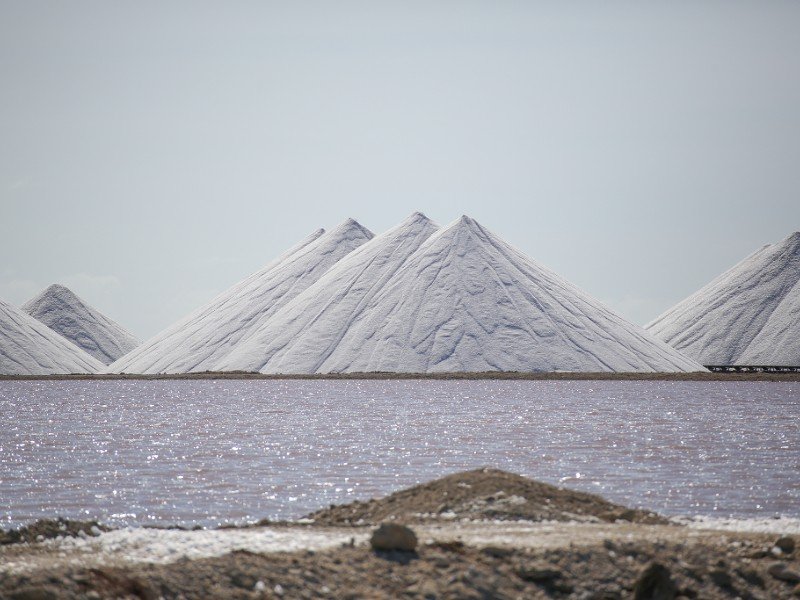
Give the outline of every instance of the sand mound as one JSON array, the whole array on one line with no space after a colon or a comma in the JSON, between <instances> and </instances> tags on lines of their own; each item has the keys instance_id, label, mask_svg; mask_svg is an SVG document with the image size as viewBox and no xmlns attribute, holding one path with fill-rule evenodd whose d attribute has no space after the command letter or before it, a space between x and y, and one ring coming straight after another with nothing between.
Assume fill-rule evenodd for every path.
<instances>
[{"instance_id":1,"label":"sand mound","mask_svg":"<svg viewBox=\"0 0 800 600\"><path fill-rule=\"evenodd\" d=\"M652 524L666 523L665 519L653 513L618 505L592 494L560 488L500 470L488 468L458 473L394 493L384 498L332 507L307 515L319 525L353 525L376 524L382 521L422 522L459 519L489 520L571 521L576 520L612 522L618 520Z\"/></svg>"}]
</instances>

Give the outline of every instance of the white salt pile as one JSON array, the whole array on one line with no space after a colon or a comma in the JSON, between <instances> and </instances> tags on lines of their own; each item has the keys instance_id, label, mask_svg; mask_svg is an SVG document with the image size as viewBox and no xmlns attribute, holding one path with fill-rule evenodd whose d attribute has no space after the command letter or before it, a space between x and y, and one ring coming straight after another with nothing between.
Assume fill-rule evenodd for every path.
<instances>
[{"instance_id":1,"label":"white salt pile","mask_svg":"<svg viewBox=\"0 0 800 600\"><path fill-rule=\"evenodd\" d=\"M139 340L118 324L87 304L66 287L55 283L22 306L22 310L38 320L101 362L107 365L131 351L139 344Z\"/></svg>"},{"instance_id":2,"label":"white salt pile","mask_svg":"<svg viewBox=\"0 0 800 600\"><path fill-rule=\"evenodd\" d=\"M283 350L284 356L301 358L302 370L316 364L316 372L377 372L586 371L653 372L696 371L704 368L613 313L591 297L516 250L466 216L429 237L379 288L352 311L344 322L323 313L320 338L326 340L322 353L306 342L296 352L291 344ZM299 372L291 360L265 364L264 372ZM333 334L324 329L335 327Z\"/></svg>"},{"instance_id":3,"label":"white salt pile","mask_svg":"<svg viewBox=\"0 0 800 600\"><path fill-rule=\"evenodd\" d=\"M259 328L269 317L315 282L337 262L356 248L372 238L374 235L351 218L330 232L317 231L260 271L237 284L182 320L155 336L121 359L109 366L108 373L182 373L214 370L218 362L224 359L240 340Z\"/></svg>"},{"instance_id":4,"label":"white salt pile","mask_svg":"<svg viewBox=\"0 0 800 600\"><path fill-rule=\"evenodd\" d=\"M415 213L399 226L362 245L277 308L260 297L246 298L234 289L228 297L235 310L246 314L231 322L239 328L233 336L224 329L220 341L214 337L217 329L199 332L193 339L213 347L201 363L182 360L182 356L196 356L195 350L175 352L170 348L167 362L156 353L148 357L144 348L133 353L143 359L134 365L127 358L111 366L116 370L166 370L258 371L268 373L552 371L585 371L652 372L700 371L704 368L620 317L583 292L514 249L466 216L440 231L421 213ZM259 313L257 325L246 315Z\"/></svg>"},{"instance_id":5,"label":"white salt pile","mask_svg":"<svg viewBox=\"0 0 800 600\"><path fill-rule=\"evenodd\" d=\"M42 375L76 373L95 373L102 369L104 365L42 323L21 310L0 300L0 374L15 375Z\"/></svg>"},{"instance_id":6,"label":"white salt pile","mask_svg":"<svg viewBox=\"0 0 800 600\"><path fill-rule=\"evenodd\" d=\"M320 370L326 359L334 351L353 323L360 319L369 303L386 285L413 253L437 230L437 226L421 213L415 213L398 226L364 244L334 266L326 274L267 321L234 349L228 357L217 365L218 370L235 370L298 373L314 373Z\"/></svg>"},{"instance_id":7,"label":"white salt pile","mask_svg":"<svg viewBox=\"0 0 800 600\"><path fill-rule=\"evenodd\" d=\"M800 366L800 232L796 232L777 244L765 246L645 326L650 332L690 357L706 365L767 365Z\"/></svg>"}]
</instances>

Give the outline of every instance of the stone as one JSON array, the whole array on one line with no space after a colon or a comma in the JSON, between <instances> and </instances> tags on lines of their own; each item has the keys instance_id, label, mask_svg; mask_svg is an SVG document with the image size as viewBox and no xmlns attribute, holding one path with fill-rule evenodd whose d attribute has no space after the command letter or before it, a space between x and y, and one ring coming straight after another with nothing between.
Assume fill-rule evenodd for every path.
<instances>
[{"instance_id":1,"label":"stone","mask_svg":"<svg viewBox=\"0 0 800 600\"><path fill-rule=\"evenodd\" d=\"M492 546L488 546L482 549L482 553L493 558L504 558L513 554L513 550L509 548L505 547Z\"/></svg>"},{"instance_id":2,"label":"stone","mask_svg":"<svg viewBox=\"0 0 800 600\"><path fill-rule=\"evenodd\" d=\"M768 570L769 574L776 579L789 583L793 583L795 584L800 583L800 574L788 568L784 563L779 562L771 565Z\"/></svg>"},{"instance_id":3,"label":"stone","mask_svg":"<svg viewBox=\"0 0 800 600\"><path fill-rule=\"evenodd\" d=\"M51 589L43 587L24 587L13 592L7 597L11 600L57 600L58 597L56 593Z\"/></svg>"},{"instance_id":4,"label":"stone","mask_svg":"<svg viewBox=\"0 0 800 600\"><path fill-rule=\"evenodd\" d=\"M796 546L795 541L792 537L788 536L782 536L775 541L774 546L779 548L783 553L790 554L794 552Z\"/></svg>"},{"instance_id":5,"label":"stone","mask_svg":"<svg viewBox=\"0 0 800 600\"><path fill-rule=\"evenodd\" d=\"M546 583L551 582L562 577L562 574L559 570L547 565L535 565L531 566L523 566L517 570L517 576L525 581L537 583Z\"/></svg>"},{"instance_id":6,"label":"stone","mask_svg":"<svg viewBox=\"0 0 800 600\"><path fill-rule=\"evenodd\" d=\"M634 586L634 600L674 600L677 595L677 588L671 577L669 569L660 563L651 563L641 573Z\"/></svg>"},{"instance_id":7,"label":"stone","mask_svg":"<svg viewBox=\"0 0 800 600\"><path fill-rule=\"evenodd\" d=\"M433 600L438 598L439 592L438 587L434 581L430 579L425 579L417 585L416 590L418 594L427 600Z\"/></svg>"},{"instance_id":8,"label":"stone","mask_svg":"<svg viewBox=\"0 0 800 600\"><path fill-rule=\"evenodd\" d=\"M733 584L733 580L731 576L727 571L720 569L714 569L709 574L710 579L720 588L728 589L732 588Z\"/></svg>"},{"instance_id":9,"label":"stone","mask_svg":"<svg viewBox=\"0 0 800 600\"><path fill-rule=\"evenodd\" d=\"M417 537L413 530L406 526L395 523L382 523L373 533L370 542L373 549L377 551L396 551L411 552L415 551L418 542Z\"/></svg>"}]
</instances>

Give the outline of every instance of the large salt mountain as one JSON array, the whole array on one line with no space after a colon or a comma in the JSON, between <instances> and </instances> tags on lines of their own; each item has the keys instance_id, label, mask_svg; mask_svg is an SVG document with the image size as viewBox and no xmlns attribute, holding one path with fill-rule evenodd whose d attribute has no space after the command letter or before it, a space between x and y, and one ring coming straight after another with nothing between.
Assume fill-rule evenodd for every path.
<instances>
[{"instance_id":1,"label":"large salt mountain","mask_svg":"<svg viewBox=\"0 0 800 600\"><path fill-rule=\"evenodd\" d=\"M696 371L704 368L610 311L580 290L511 247L466 216L427 237L411 255L404 251L393 255L391 248L407 236L409 221L370 248L369 244L340 264L325 279L298 298L279 313L230 357L244 362L225 365L255 367L266 358L260 370L265 373L334 372L628 371ZM372 254L386 258L384 266L370 267ZM354 281L357 292L352 303L346 299ZM414 244L402 246L410 251Z\"/></svg>"},{"instance_id":2,"label":"large salt mountain","mask_svg":"<svg viewBox=\"0 0 800 600\"><path fill-rule=\"evenodd\" d=\"M351 326L361 318L364 310L388 283L409 258L439 228L421 213L414 213L402 223L361 246L336 264L321 278L265 322L263 326L241 342L226 359L217 365L216 370L237 370L294 373L313 373L318 371L336 348Z\"/></svg>"},{"instance_id":3,"label":"large salt mountain","mask_svg":"<svg viewBox=\"0 0 800 600\"><path fill-rule=\"evenodd\" d=\"M123 358L110 365L109 372L148 373L180 373L213 370L241 340L261 326L267 319L311 285L342 258L372 238L373 234L355 221L349 219L331 231L318 230L264 268L221 294L204 306L143 344Z\"/></svg>"},{"instance_id":4,"label":"large salt mountain","mask_svg":"<svg viewBox=\"0 0 800 600\"><path fill-rule=\"evenodd\" d=\"M104 365L42 323L21 310L0 300L0 375L41 375L79 373L95 373L102 369Z\"/></svg>"},{"instance_id":5,"label":"large salt mountain","mask_svg":"<svg viewBox=\"0 0 800 600\"><path fill-rule=\"evenodd\" d=\"M38 320L101 362L107 365L134 349L141 342L118 324L87 304L66 287L55 283L22 306L22 310Z\"/></svg>"},{"instance_id":6,"label":"large salt mountain","mask_svg":"<svg viewBox=\"0 0 800 600\"><path fill-rule=\"evenodd\" d=\"M704 365L771 365L800 366L800 232L795 232L780 243L763 247L645 326L653 334Z\"/></svg>"}]
</instances>

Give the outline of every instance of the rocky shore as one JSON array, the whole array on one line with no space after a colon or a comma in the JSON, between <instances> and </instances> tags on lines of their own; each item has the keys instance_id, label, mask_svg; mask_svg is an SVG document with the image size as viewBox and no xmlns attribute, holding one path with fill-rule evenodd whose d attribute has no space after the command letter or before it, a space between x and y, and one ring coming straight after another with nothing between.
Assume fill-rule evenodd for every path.
<instances>
[{"instance_id":1,"label":"rocky shore","mask_svg":"<svg viewBox=\"0 0 800 600\"><path fill-rule=\"evenodd\" d=\"M300 523L264 524L248 528L205 531L107 530L94 523L48 521L0 537L0 598L26 600L56 598L358 598L569 598L589 600L636 599L763 599L800 597L800 564L795 539L789 535L699 529L681 526L646 511L627 509L596 496L557 488L494 469L456 474L375 500L331 507L310 515Z\"/></svg>"}]
</instances>

